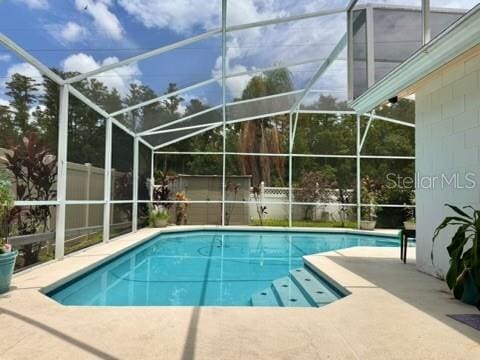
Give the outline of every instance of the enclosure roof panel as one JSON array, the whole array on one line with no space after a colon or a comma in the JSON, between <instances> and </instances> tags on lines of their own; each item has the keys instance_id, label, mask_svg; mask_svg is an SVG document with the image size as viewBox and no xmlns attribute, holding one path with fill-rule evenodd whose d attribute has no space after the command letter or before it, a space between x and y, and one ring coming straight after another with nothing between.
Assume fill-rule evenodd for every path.
<instances>
[{"instance_id":1,"label":"enclosure roof panel","mask_svg":"<svg viewBox=\"0 0 480 360\"><path fill-rule=\"evenodd\" d=\"M410 58L405 61L370 88L353 102L352 106L357 112L362 113L367 112L391 98L398 95L403 91L428 75L472 48L480 44L480 4L479 4L453 24L437 37L413 54Z\"/></svg>"},{"instance_id":2,"label":"enclosure roof panel","mask_svg":"<svg viewBox=\"0 0 480 360\"><path fill-rule=\"evenodd\" d=\"M7 104L6 85L16 73L41 79L44 75L60 85L67 85L71 93L103 116L112 118L115 123L131 134L144 135L156 131L163 137L175 138L175 132L180 138L186 134L220 122L238 122L297 111L346 111L346 106L324 106L329 98L342 105L347 98L347 75L349 68L347 50L347 10L369 8L393 9L408 7L417 11L421 0L363 1L345 0L300 2L292 0L249 0L177 1L128 0L108 1L78 0L67 2L56 0L44 0L32 2L19 1L0 3L0 42L4 47L0 52L0 104ZM451 1L431 0L432 7L444 9L448 5L459 12L472 6L472 0Z\"/></svg>"}]
</instances>

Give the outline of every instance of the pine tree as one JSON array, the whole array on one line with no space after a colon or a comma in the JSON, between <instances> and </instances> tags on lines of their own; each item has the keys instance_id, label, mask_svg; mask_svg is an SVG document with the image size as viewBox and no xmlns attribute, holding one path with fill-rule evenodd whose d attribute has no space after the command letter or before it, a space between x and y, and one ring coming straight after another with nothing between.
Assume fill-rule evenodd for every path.
<instances>
[{"instance_id":1,"label":"pine tree","mask_svg":"<svg viewBox=\"0 0 480 360\"><path fill-rule=\"evenodd\" d=\"M11 98L10 104L14 109L14 127L17 134L21 136L26 135L34 129L33 125L30 121L30 109L37 103L38 99L37 97L39 89L39 84L33 79L17 73L13 75L10 81L6 83L6 95Z\"/></svg>"}]
</instances>

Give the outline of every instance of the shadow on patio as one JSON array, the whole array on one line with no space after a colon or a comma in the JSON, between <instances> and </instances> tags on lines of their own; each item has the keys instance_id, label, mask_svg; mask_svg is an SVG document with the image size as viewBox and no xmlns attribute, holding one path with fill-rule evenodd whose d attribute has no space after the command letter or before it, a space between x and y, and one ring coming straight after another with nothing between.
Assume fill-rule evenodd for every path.
<instances>
[{"instance_id":1,"label":"shadow on patio","mask_svg":"<svg viewBox=\"0 0 480 360\"><path fill-rule=\"evenodd\" d=\"M478 314L479 312L475 307L466 305L453 298L445 282L426 274L419 272L415 266L414 260L410 260L407 264L402 264L399 259L388 257L369 257L349 256L343 252L342 256L327 256L329 260L350 271L412 306L447 325L466 336L480 343L480 332L448 317L447 314Z\"/></svg>"},{"instance_id":2,"label":"shadow on patio","mask_svg":"<svg viewBox=\"0 0 480 360\"><path fill-rule=\"evenodd\" d=\"M10 310L4 308L0 308L0 315L4 315L12 317L16 319L56 337L63 341L68 343L88 353L92 356L107 360L114 360L118 359L118 358L107 353L84 342L70 336L52 327L31 318Z\"/></svg>"}]
</instances>

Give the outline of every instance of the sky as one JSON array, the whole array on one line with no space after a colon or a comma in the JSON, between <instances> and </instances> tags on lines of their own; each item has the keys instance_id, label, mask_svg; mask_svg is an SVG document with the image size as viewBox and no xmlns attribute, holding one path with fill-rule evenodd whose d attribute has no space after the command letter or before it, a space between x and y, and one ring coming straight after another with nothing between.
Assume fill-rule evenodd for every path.
<instances>
[{"instance_id":1,"label":"sky","mask_svg":"<svg viewBox=\"0 0 480 360\"><path fill-rule=\"evenodd\" d=\"M67 71L86 72L111 63L218 28L221 21L221 0L0 0L0 31L26 49L46 65ZM291 62L312 61L311 64L291 67L296 89L302 89L334 47L345 33L345 14L337 14L297 22L233 32L228 34L227 73L233 74ZM176 83L179 89L219 75L221 71L221 36L216 36L165 54L123 67L97 77L109 87L117 89L123 96L127 95L130 83L141 83L151 86L159 95L164 92L169 82ZM235 25L341 7L345 6L348 0L313 0L309 1L287 0L227 0L227 25ZM0 46L0 105L7 101L4 92L5 82L16 72L39 79L38 71ZM339 98L346 97L346 65L344 52L314 88L328 93L337 94ZM221 103L221 91L218 82L183 95L187 99L198 98L213 106ZM229 99L239 97L252 75L241 75L227 81ZM473 1L432 0L432 6L472 7ZM417 4L419 0L387 1L396 4Z\"/></svg>"}]
</instances>

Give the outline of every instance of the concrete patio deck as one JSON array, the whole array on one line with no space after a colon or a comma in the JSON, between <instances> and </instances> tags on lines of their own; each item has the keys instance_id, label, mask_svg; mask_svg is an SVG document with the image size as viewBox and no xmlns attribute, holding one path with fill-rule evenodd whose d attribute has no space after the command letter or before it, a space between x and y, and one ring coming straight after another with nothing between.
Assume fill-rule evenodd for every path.
<instances>
[{"instance_id":1,"label":"concrete patio deck","mask_svg":"<svg viewBox=\"0 0 480 360\"><path fill-rule=\"evenodd\" d=\"M305 257L307 261L350 291L351 295L322 308L160 307L64 307L40 293L39 289L75 273L158 232L152 229L145 229L109 243L96 246L68 257L61 261L52 262L14 276L14 290L0 297L0 359L88 359L92 358L117 359L374 359L480 359L480 333L446 316L446 314L479 313L476 309L453 300L444 282L416 271L414 264L414 252L409 250L409 262L405 265L399 262L399 249L361 247Z\"/></svg>"}]
</instances>

